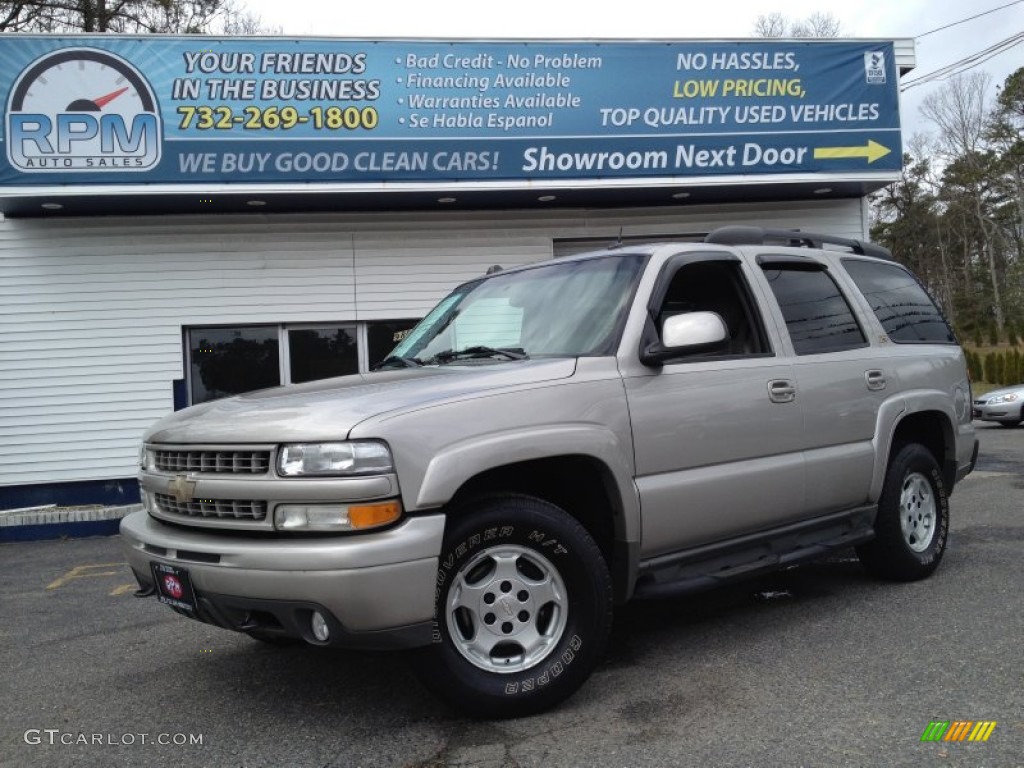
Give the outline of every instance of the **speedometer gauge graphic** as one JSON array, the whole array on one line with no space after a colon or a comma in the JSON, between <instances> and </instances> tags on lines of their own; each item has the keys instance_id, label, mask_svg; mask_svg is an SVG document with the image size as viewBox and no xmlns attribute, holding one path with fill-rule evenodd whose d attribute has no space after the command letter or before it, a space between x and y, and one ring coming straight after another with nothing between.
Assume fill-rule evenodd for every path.
<instances>
[{"instance_id":1,"label":"speedometer gauge graphic","mask_svg":"<svg viewBox=\"0 0 1024 768\"><path fill-rule=\"evenodd\" d=\"M142 171L151 169L159 163L161 148L161 124L153 91L143 76L127 61L106 51L77 48L53 52L34 62L21 73L11 93L7 111L8 158L14 167L24 172L113 171Z\"/></svg>"}]
</instances>

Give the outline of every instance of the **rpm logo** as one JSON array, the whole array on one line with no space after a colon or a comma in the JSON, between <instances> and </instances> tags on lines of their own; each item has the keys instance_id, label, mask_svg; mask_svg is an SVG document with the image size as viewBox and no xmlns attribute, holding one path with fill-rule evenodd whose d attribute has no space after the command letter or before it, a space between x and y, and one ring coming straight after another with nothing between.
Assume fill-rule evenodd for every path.
<instances>
[{"instance_id":1,"label":"rpm logo","mask_svg":"<svg viewBox=\"0 0 1024 768\"><path fill-rule=\"evenodd\" d=\"M164 576L163 583L165 593L172 598L179 599L183 596L184 592L183 586L178 578L169 574Z\"/></svg>"},{"instance_id":2,"label":"rpm logo","mask_svg":"<svg viewBox=\"0 0 1024 768\"><path fill-rule=\"evenodd\" d=\"M14 86L7 106L6 126L8 159L13 167L25 173L52 172L149 171L159 163L161 154L161 125L154 93L148 83L130 63L108 52L93 49L73 48L50 53L35 61L21 73Z\"/></svg>"}]
</instances>

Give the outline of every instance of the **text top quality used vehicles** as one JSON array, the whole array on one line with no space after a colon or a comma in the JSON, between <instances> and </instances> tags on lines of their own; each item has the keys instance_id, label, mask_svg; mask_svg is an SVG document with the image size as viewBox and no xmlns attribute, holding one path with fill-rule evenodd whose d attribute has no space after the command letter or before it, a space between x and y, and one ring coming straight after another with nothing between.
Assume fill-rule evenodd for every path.
<instances>
[{"instance_id":1,"label":"text top quality used vehicles","mask_svg":"<svg viewBox=\"0 0 1024 768\"><path fill-rule=\"evenodd\" d=\"M930 575L942 557L949 525L948 494L973 467L977 452L965 359L941 314L914 277L877 246L818 235L734 227L715 231L701 243L625 246L492 274L459 286L420 323L376 372L263 391L192 407L161 420L145 436L140 477L145 510L126 517L120 526L131 567L143 589L184 615L264 640L297 639L316 645L415 649L424 681L441 699L480 716L513 716L539 711L564 699L583 683L603 655L614 606L630 599L702 589L854 544L865 567L881 577L910 581Z\"/></svg>"}]
</instances>

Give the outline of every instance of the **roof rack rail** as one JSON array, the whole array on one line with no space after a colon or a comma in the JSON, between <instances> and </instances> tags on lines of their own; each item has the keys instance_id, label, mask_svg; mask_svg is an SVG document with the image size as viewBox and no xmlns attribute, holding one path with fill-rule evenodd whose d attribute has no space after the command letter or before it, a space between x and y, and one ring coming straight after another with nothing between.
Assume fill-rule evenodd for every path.
<instances>
[{"instance_id":1,"label":"roof rack rail","mask_svg":"<svg viewBox=\"0 0 1024 768\"><path fill-rule=\"evenodd\" d=\"M732 225L718 228L712 231L705 237L704 242L712 244L731 245L766 245L772 243L795 247L821 248L823 244L836 245L846 247L856 254L869 256L891 261L895 260L890 251L883 246L858 240L825 234L806 232L798 230L770 229L752 226Z\"/></svg>"}]
</instances>

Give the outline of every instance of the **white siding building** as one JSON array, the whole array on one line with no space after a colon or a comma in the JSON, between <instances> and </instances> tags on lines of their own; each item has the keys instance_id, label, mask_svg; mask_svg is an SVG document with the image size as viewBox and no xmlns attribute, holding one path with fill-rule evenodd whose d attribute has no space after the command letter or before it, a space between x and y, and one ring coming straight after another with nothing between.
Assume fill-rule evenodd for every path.
<instances>
[{"instance_id":1,"label":"white siding building","mask_svg":"<svg viewBox=\"0 0 1024 768\"><path fill-rule=\"evenodd\" d=\"M131 503L139 498L135 475L139 439L147 427L176 408L241 391L369 370L444 294L495 265L514 266L630 240L687 240L730 223L797 229L867 240L869 226L866 194L899 177L898 77L914 65L913 41L376 41L19 35L6 41L9 66L0 75L0 102L6 105L0 156L0 510L44 504ZM196 39L206 48L276 61L300 48L312 62L345 63L367 101L345 108L307 103L266 108L259 98L229 106L178 106L211 92L193 69ZM244 176L235 159L298 153L389 165L358 176L317 177L281 171ZM411 103L441 103L440 93L454 93L453 102L489 98L495 115L537 122L536 133L432 128L436 122L482 119L477 112L435 110L432 124ZM710 103L712 125L627 126L629 100L642 92L659 120L690 120ZM448 52L464 44L480 66L447 91L429 90L447 75ZM778 145L753 168L710 168L756 142ZM720 58L724 69L745 45L765 72L715 72L697 65ZM683 98L699 81L733 88L740 101ZM389 174L397 160L429 155L434 159L427 175ZM512 95L557 101L551 110L505 106ZM530 173L522 158L549 151L551 167ZM535 50L536 74L505 63ZM565 170L578 159L613 164L602 170ZM653 157L663 164L646 175L629 163ZM338 85L334 72L310 75L312 86ZM502 71L510 82L527 77L529 86L491 84ZM784 120L774 128L753 124L777 113ZM292 118L293 134L280 131L282 114ZM802 158L803 167L777 167L786 158ZM349 112L371 122L344 126ZM578 54L600 66L577 67ZM97 96L95 78L110 79Z\"/></svg>"},{"instance_id":2,"label":"white siding building","mask_svg":"<svg viewBox=\"0 0 1024 768\"><path fill-rule=\"evenodd\" d=\"M292 328L356 326L360 370L368 369L367 323L419 318L458 283L483 274L491 265L514 266L617 240L686 237L730 223L795 228L863 239L867 228L861 200L849 200L636 209L481 212L413 214L276 214L9 219L0 221L0 498L13 505L52 497L54 484L87 482L82 497L116 498L130 492L142 430L174 409L173 381L190 377L188 330L195 328L265 327L280 339ZM284 343L278 345L282 380L288 381L289 362ZM128 491L108 487L111 481L124 480Z\"/></svg>"}]
</instances>

